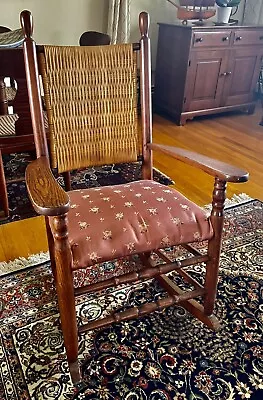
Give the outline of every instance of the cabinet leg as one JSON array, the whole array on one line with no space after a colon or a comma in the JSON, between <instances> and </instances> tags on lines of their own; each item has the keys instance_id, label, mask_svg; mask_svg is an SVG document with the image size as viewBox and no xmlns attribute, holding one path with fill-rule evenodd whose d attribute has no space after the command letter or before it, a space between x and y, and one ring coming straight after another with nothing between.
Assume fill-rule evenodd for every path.
<instances>
[{"instance_id":1,"label":"cabinet leg","mask_svg":"<svg viewBox=\"0 0 263 400\"><path fill-rule=\"evenodd\" d=\"M194 117L192 116L187 115L189 116L181 116L178 124L179 126L183 126L185 125L187 120L193 120Z\"/></svg>"},{"instance_id":2,"label":"cabinet leg","mask_svg":"<svg viewBox=\"0 0 263 400\"><path fill-rule=\"evenodd\" d=\"M177 123L178 126L184 126L186 123L186 118L181 118Z\"/></svg>"},{"instance_id":3,"label":"cabinet leg","mask_svg":"<svg viewBox=\"0 0 263 400\"><path fill-rule=\"evenodd\" d=\"M180 116L180 118L176 120L176 124L179 126L184 126L186 124L187 118L183 116Z\"/></svg>"}]
</instances>

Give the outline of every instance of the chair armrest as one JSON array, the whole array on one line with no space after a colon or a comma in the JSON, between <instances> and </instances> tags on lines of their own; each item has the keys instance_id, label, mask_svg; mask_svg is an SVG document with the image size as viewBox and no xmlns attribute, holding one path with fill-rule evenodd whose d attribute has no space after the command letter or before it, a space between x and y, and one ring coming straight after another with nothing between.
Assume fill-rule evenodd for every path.
<instances>
[{"instance_id":1,"label":"chair armrest","mask_svg":"<svg viewBox=\"0 0 263 400\"><path fill-rule=\"evenodd\" d=\"M48 160L44 155L29 164L26 170L26 183L29 195L36 212L42 215L49 216L55 216L63 214L68 211L70 206L69 197L62 187L58 184L51 171Z\"/></svg>"},{"instance_id":2,"label":"chair armrest","mask_svg":"<svg viewBox=\"0 0 263 400\"><path fill-rule=\"evenodd\" d=\"M164 145L152 143L147 146L153 150L159 151L168 155L178 160L198 168L211 175L227 182L240 183L248 181L249 174L245 171L231 165L208 157L200 154L179 148L171 146Z\"/></svg>"}]
</instances>

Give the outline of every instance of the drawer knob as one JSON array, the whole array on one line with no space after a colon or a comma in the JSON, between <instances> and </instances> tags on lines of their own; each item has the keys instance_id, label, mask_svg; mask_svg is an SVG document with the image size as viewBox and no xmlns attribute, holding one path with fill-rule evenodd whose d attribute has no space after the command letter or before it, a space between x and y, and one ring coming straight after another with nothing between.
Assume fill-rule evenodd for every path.
<instances>
[{"instance_id":1,"label":"drawer knob","mask_svg":"<svg viewBox=\"0 0 263 400\"><path fill-rule=\"evenodd\" d=\"M242 40L242 36L237 36L236 39L236 41L241 41Z\"/></svg>"},{"instance_id":2,"label":"drawer knob","mask_svg":"<svg viewBox=\"0 0 263 400\"><path fill-rule=\"evenodd\" d=\"M221 73L221 76L228 76L232 74L232 72L231 71L227 72Z\"/></svg>"},{"instance_id":3,"label":"drawer knob","mask_svg":"<svg viewBox=\"0 0 263 400\"><path fill-rule=\"evenodd\" d=\"M228 41L229 39L229 37L227 36L225 37L224 38L223 36L222 41Z\"/></svg>"},{"instance_id":4,"label":"drawer knob","mask_svg":"<svg viewBox=\"0 0 263 400\"><path fill-rule=\"evenodd\" d=\"M200 38L196 38L195 42L196 40L197 44L199 42L203 42L203 38L201 36Z\"/></svg>"}]
</instances>

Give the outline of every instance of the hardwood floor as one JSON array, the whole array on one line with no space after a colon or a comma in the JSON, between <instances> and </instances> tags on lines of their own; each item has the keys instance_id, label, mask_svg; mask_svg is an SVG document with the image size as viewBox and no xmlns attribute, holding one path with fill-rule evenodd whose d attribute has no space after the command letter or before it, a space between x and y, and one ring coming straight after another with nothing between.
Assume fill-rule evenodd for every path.
<instances>
[{"instance_id":1,"label":"hardwood floor","mask_svg":"<svg viewBox=\"0 0 263 400\"><path fill-rule=\"evenodd\" d=\"M21 257L27 257L30 255L38 253L42 251L47 251L47 247L48 248L46 235L44 217L33 217L35 218L30 218L20 221L13 222L8 224L0 225L0 261L7 261L15 259Z\"/></svg>"},{"instance_id":2,"label":"hardwood floor","mask_svg":"<svg viewBox=\"0 0 263 400\"><path fill-rule=\"evenodd\" d=\"M263 126L259 126L262 111L259 106L256 113L251 116L239 113L198 118L192 121L188 121L184 127L178 127L172 122L158 115L154 115L154 127L153 140L158 143L177 146L204 154L238 166L250 172L250 179L248 183L242 184L229 184L227 195L230 199L234 195L244 192L254 198L263 199ZM7 224L0 226L0 261L6 261L47 250L47 244L44 226L44 221L43 217L38 217ZM175 187L189 198L201 206L210 203L213 185L213 179L194 168L175 161L169 157L156 153L154 157L154 166L172 178L176 183Z\"/></svg>"},{"instance_id":3,"label":"hardwood floor","mask_svg":"<svg viewBox=\"0 0 263 400\"><path fill-rule=\"evenodd\" d=\"M244 192L255 198L263 199L263 126L258 125L261 118L261 108L258 108L255 114L251 116L239 113L229 114L198 118L189 122L183 127L176 126L171 122L159 116L155 115L154 120L154 131L153 140L158 143L176 146L195 151L200 153L240 167L246 170L250 173L250 177L249 182L242 184L229 184L227 194L229 198L236 194ZM186 166L183 163L172 160L170 157L156 154L154 164L159 169L171 177L176 183L175 187L182 192L190 199L201 205L208 204L211 200L211 193L213 181L209 176L194 168Z\"/></svg>"}]
</instances>

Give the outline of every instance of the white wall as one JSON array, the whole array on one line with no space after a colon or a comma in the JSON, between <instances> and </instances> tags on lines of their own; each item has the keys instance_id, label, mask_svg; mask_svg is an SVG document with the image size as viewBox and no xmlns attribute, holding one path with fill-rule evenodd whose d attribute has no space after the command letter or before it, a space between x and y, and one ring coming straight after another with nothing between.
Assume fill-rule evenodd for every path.
<instances>
[{"instance_id":1,"label":"white wall","mask_svg":"<svg viewBox=\"0 0 263 400\"><path fill-rule=\"evenodd\" d=\"M141 11L147 11L150 15L151 22L150 29L150 34L152 46L152 55L153 69L155 65L157 47L158 37L158 22L173 23L177 21L176 15L177 13L176 8L165 0L131 0L131 41L138 41L139 37L138 16Z\"/></svg>"},{"instance_id":2,"label":"white wall","mask_svg":"<svg viewBox=\"0 0 263 400\"><path fill-rule=\"evenodd\" d=\"M24 9L30 10L33 14L35 26L34 35L35 40L39 43L46 44L54 44L77 45L80 34L87 30L93 30L104 31L106 24L107 0L0 0L0 25L7 26L13 29L20 27L19 16L20 12Z\"/></svg>"},{"instance_id":3,"label":"white wall","mask_svg":"<svg viewBox=\"0 0 263 400\"><path fill-rule=\"evenodd\" d=\"M34 37L37 43L42 44L56 44L73 45L78 44L78 40L82 32L89 30L96 30L105 32L107 25L107 20L108 0L0 0L0 24L15 29L20 27L19 16L20 12L24 9L30 10L33 14L35 27L34 32ZM157 22L176 22L176 9L165 0L131 0L131 40L136 42L139 38L138 17L140 11L144 10L149 12L151 17L151 34L153 50L153 60L155 60L158 34L158 29Z\"/></svg>"},{"instance_id":4,"label":"white wall","mask_svg":"<svg viewBox=\"0 0 263 400\"><path fill-rule=\"evenodd\" d=\"M263 0L250 0L248 1L247 2L245 15L244 22L246 24L257 24L262 25L263 23Z\"/></svg>"},{"instance_id":5,"label":"white wall","mask_svg":"<svg viewBox=\"0 0 263 400\"><path fill-rule=\"evenodd\" d=\"M24 9L30 9L34 17L35 26L34 35L36 41L40 44L53 44L76 45L82 32L89 30L96 30L105 32L107 25L107 20L108 0L0 0L0 25L5 25L13 29L20 27L19 16L20 12ZM153 69L155 64L158 36L158 27L157 22L173 23L177 21L176 14L176 8L165 0L131 0L131 41L136 41L139 39L138 16L141 11L148 11L151 18L150 36L152 41L152 51ZM239 18L242 14L242 2L238 16Z\"/></svg>"}]
</instances>

